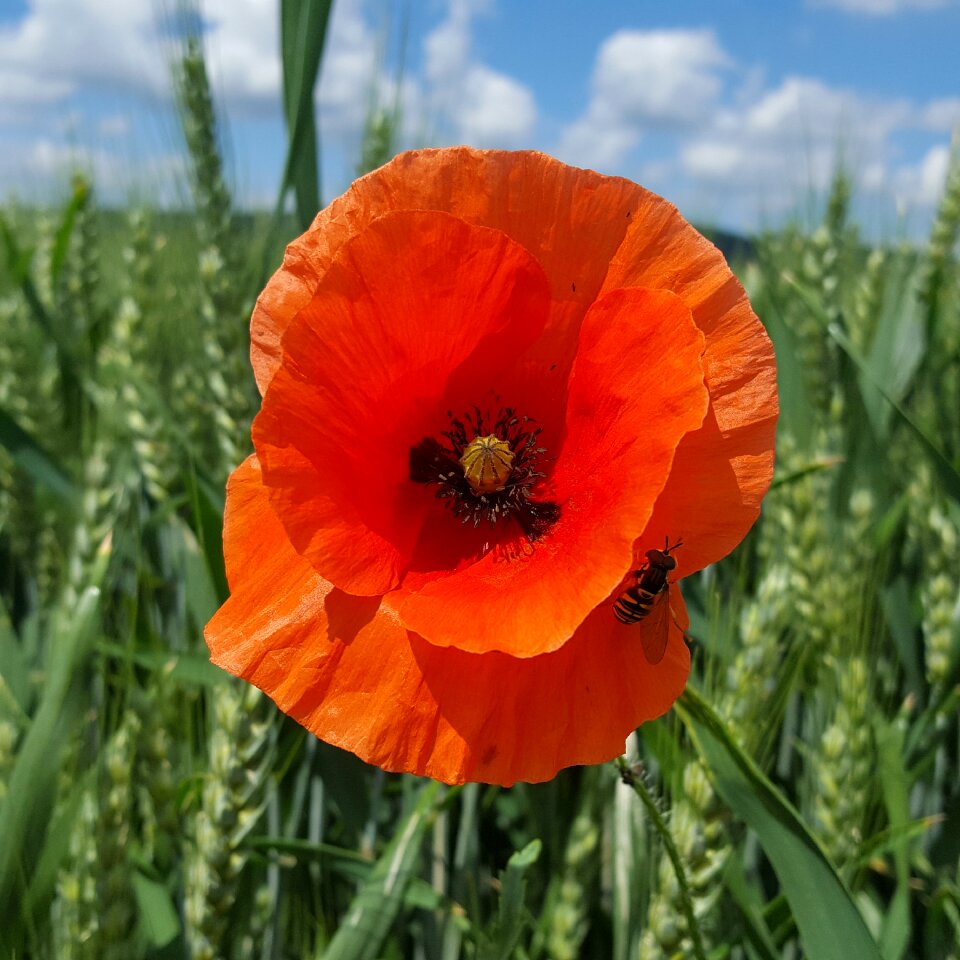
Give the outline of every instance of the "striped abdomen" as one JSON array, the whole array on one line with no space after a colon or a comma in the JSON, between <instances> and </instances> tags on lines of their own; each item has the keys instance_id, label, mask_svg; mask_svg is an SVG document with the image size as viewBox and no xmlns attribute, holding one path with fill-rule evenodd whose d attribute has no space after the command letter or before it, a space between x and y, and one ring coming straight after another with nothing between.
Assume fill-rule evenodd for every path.
<instances>
[{"instance_id":1,"label":"striped abdomen","mask_svg":"<svg viewBox=\"0 0 960 960\"><path fill-rule=\"evenodd\" d=\"M650 550L646 552L646 564L634 572L635 583L620 594L614 606L615 616L622 624L630 625L645 620L652 612L656 611L639 632L643 652L649 664L656 665L663 659L668 645L672 614L668 597L669 585L668 574L677 567L676 560L670 556L671 551L682 545L682 540L671 547L667 538L664 550Z\"/></svg>"},{"instance_id":2,"label":"striped abdomen","mask_svg":"<svg viewBox=\"0 0 960 960\"><path fill-rule=\"evenodd\" d=\"M625 624L632 624L643 620L651 611L655 602L668 586L668 573L676 568L676 560L670 555L671 551L682 545L680 541L671 547L667 538L664 550L650 550L646 552L647 561L640 569L635 571L636 582L619 596L614 607L614 613L618 620Z\"/></svg>"},{"instance_id":3,"label":"striped abdomen","mask_svg":"<svg viewBox=\"0 0 960 960\"><path fill-rule=\"evenodd\" d=\"M614 612L618 620L625 624L637 623L649 614L657 598L666 586L668 570L675 566L675 562L668 556L664 557L670 564L654 563L649 554L657 553L663 555L661 551L650 551L648 555L649 561L647 565L634 573L638 581L622 593L616 601Z\"/></svg>"}]
</instances>

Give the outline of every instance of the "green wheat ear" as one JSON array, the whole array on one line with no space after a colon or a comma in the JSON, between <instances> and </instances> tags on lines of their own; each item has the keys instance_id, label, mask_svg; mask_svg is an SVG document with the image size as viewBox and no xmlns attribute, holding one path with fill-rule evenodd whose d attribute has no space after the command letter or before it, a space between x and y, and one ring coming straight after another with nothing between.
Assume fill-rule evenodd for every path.
<instances>
[{"instance_id":1,"label":"green wheat ear","mask_svg":"<svg viewBox=\"0 0 960 960\"><path fill-rule=\"evenodd\" d=\"M72 829L69 861L59 874L53 912L53 935L58 957L80 960L124 960L137 955L135 930L137 911L133 890L130 854L134 839L133 819L133 774L139 719L131 712L127 712L115 734L110 738L101 754L94 785L84 791L79 814Z\"/></svg>"},{"instance_id":2,"label":"green wheat ear","mask_svg":"<svg viewBox=\"0 0 960 960\"><path fill-rule=\"evenodd\" d=\"M569 829L562 868L552 882L547 897L548 906L545 911L545 944L548 956L555 960L575 960L582 955L582 945L591 925L588 913L591 901L590 892L593 888L600 868L601 836L600 804L606 797L606 791L601 789L600 770L594 769L587 772L580 792L578 808Z\"/></svg>"},{"instance_id":3,"label":"green wheat ear","mask_svg":"<svg viewBox=\"0 0 960 960\"><path fill-rule=\"evenodd\" d=\"M202 245L224 251L229 247L232 218L232 206L230 194L224 176L217 121L201 38L192 32L184 42L183 50L175 67L174 79L185 137L191 164L191 182L197 213Z\"/></svg>"},{"instance_id":4,"label":"green wheat ear","mask_svg":"<svg viewBox=\"0 0 960 960\"><path fill-rule=\"evenodd\" d=\"M192 844L185 857L184 906L187 936L194 960L211 960L222 955L227 941L228 922L248 855L242 843L260 818L266 804L266 785L272 771L274 732L269 704L256 688L245 684L220 684L211 689L212 721L207 747L207 771L200 797L200 805L193 819Z\"/></svg>"},{"instance_id":5,"label":"green wheat ear","mask_svg":"<svg viewBox=\"0 0 960 960\"><path fill-rule=\"evenodd\" d=\"M953 142L945 187L934 220L926 253L926 261L920 295L928 310L928 334L936 324L936 317L946 286L949 282L949 270L960 233L960 135Z\"/></svg>"},{"instance_id":6,"label":"green wheat ear","mask_svg":"<svg viewBox=\"0 0 960 960\"><path fill-rule=\"evenodd\" d=\"M673 799L668 818L659 812L657 798L647 785L642 772L634 782L634 788L640 796L663 847L658 863L656 886L651 895L647 913L647 922L638 946L638 957L643 960L667 956L687 960L703 960L710 948L717 926L716 908L722 889L719 876L732 849L725 824L728 815L713 790L699 761L686 762L682 774L682 789Z\"/></svg>"},{"instance_id":7,"label":"green wheat ear","mask_svg":"<svg viewBox=\"0 0 960 960\"><path fill-rule=\"evenodd\" d=\"M391 110L372 104L368 110L364 125L360 160L356 172L360 176L380 167L391 159L397 152L397 145L399 138L400 113L398 106Z\"/></svg>"},{"instance_id":8,"label":"green wheat ear","mask_svg":"<svg viewBox=\"0 0 960 960\"><path fill-rule=\"evenodd\" d=\"M114 386L117 402L111 427L119 444L130 454L148 495L159 503L177 489L179 466L174 452L177 441L170 413L158 408L157 396L167 397L166 372L157 361L156 331L165 322L158 287L158 253L163 244L163 236L154 233L152 216L141 209L127 215L128 232L121 256L127 267L109 334L101 350L101 366L104 382Z\"/></svg>"},{"instance_id":9,"label":"green wheat ear","mask_svg":"<svg viewBox=\"0 0 960 960\"><path fill-rule=\"evenodd\" d=\"M854 292L852 306L846 318L847 330L852 343L863 353L872 344L882 306L888 271L892 258L889 252L881 247L869 251L862 274Z\"/></svg>"},{"instance_id":10,"label":"green wheat ear","mask_svg":"<svg viewBox=\"0 0 960 960\"><path fill-rule=\"evenodd\" d=\"M201 38L191 33L186 39L174 72L180 114L191 167L191 182L197 214L196 226L200 249L194 273L199 280L200 300L199 321L190 332L195 350L179 370L172 386L190 433L191 446L212 475L220 479L243 459L249 444L249 424L256 400L248 368L246 321L253 302L247 302L249 284L244 281L231 196L224 175L219 130Z\"/></svg>"},{"instance_id":11,"label":"green wheat ear","mask_svg":"<svg viewBox=\"0 0 960 960\"><path fill-rule=\"evenodd\" d=\"M833 861L843 873L852 874L859 856L877 761L870 720L872 701L870 679L865 659L859 655L841 660L831 657L830 662L835 673L838 695L831 719L820 737L819 750L810 750L809 761L815 784L813 812L818 832Z\"/></svg>"},{"instance_id":12,"label":"green wheat ear","mask_svg":"<svg viewBox=\"0 0 960 960\"><path fill-rule=\"evenodd\" d=\"M956 522L948 513L945 504L932 506L929 516L929 527L933 535L931 549L925 553L926 574L921 591L921 601L923 613L922 625L926 647L927 679L936 698L949 682L951 669L957 656L958 625L960 625L960 587L956 574L960 566L960 531Z\"/></svg>"},{"instance_id":13,"label":"green wheat ear","mask_svg":"<svg viewBox=\"0 0 960 960\"><path fill-rule=\"evenodd\" d=\"M960 566L960 523L948 500L934 485L930 470L922 464L917 469L910 488L907 534L907 542L920 567L919 590L926 676L930 689L930 699L942 710L950 710L949 701L945 698L960 650L960 583L956 574Z\"/></svg>"}]
</instances>

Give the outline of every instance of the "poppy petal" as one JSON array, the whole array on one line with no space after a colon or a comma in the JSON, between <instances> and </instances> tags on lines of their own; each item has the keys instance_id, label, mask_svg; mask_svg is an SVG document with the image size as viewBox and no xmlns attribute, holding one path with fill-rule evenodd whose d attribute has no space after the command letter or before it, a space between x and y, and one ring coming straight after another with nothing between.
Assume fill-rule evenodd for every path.
<instances>
[{"instance_id":1,"label":"poppy petal","mask_svg":"<svg viewBox=\"0 0 960 960\"><path fill-rule=\"evenodd\" d=\"M528 550L493 549L474 564L408 592L398 610L407 628L434 643L477 654L498 651L518 657L533 657L560 648L589 614L618 585L633 562L634 542L645 528L668 475L677 445L686 432L699 428L708 403L699 361L704 342L682 300L666 291L616 290L595 303L585 318L570 381L566 419L566 439L544 496L560 505L561 515L554 527Z\"/></svg>"},{"instance_id":2,"label":"poppy petal","mask_svg":"<svg viewBox=\"0 0 960 960\"><path fill-rule=\"evenodd\" d=\"M715 246L702 236L666 201L644 198L634 215L631 226L611 264L603 289L637 286L671 290L684 300L705 337L704 372L712 406L700 430L688 434L679 445L674 466L638 552L662 545L665 536L685 542L676 559L684 577L727 555L741 540L759 514L760 503L772 478L775 427L778 413L775 361L771 342L747 300L746 293Z\"/></svg>"},{"instance_id":3,"label":"poppy petal","mask_svg":"<svg viewBox=\"0 0 960 960\"><path fill-rule=\"evenodd\" d=\"M641 205L670 204L633 182L569 166L540 152L483 151L468 147L417 150L403 153L384 166L356 181L350 189L318 214L308 231L288 246L284 261L258 300L251 322L251 361L262 394L281 363L281 339L293 316L306 304L342 244L376 218L391 210L444 210L471 223L499 229L536 254L550 282L552 307L542 348L565 374L569 368L581 318L600 291L609 263Z\"/></svg>"},{"instance_id":4,"label":"poppy petal","mask_svg":"<svg viewBox=\"0 0 960 960\"><path fill-rule=\"evenodd\" d=\"M773 441L777 412L774 360L771 344L720 252L679 214L673 204L629 181L571 168L543 154L459 148L407 152L362 179L318 215L308 232L289 246L285 260L258 301L251 323L251 355L258 383L263 391L280 363L279 340L297 309L306 302L339 246L382 211L398 208L448 210L470 222L498 227L536 253L549 279L553 303L547 329L537 352L566 374L579 321L598 292L630 286L670 289L686 301L707 337L706 378L714 406L700 433L687 436L677 453L677 467L664 492L649 535L638 547L639 552L682 527L694 533L680 562L685 573L693 572L729 553L756 518L773 471ZM707 461L722 481L696 490L686 481Z\"/></svg>"},{"instance_id":5,"label":"poppy petal","mask_svg":"<svg viewBox=\"0 0 960 960\"><path fill-rule=\"evenodd\" d=\"M501 355L521 351L541 333L549 305L548 286L538 263L517 243L502 233L437 212L403 211L377 219L339 249L310 301L287 328L282 343L284 363L272 380L253 428L253 437L273 506L295 548L326 578L347 592L364 595L383 594L398 583L432 501L409 477L409 452L425 436L434 436L450 422L445 413L451 392L458 397L483 379Z\"/></svg>"},{"instance_id":6,"label":"poppy petal","mask_svg":"<svg viewBox=\"0 0 960 960\"><path fill-rule=\"evenodd\" d=\"M412 654L442 718L441 729L455 729L462 754L439 753L435 761L448 781L476 780L509 785L518 780L534 782L550 779L557 770L571 765L601 763L622 753L626 736L636 727L665 713L683 690L689 673L689 652L678 624L672 622L667 649L661 663L651 666L643 655L639 632L643 624L626 627L616 622L611 605L604 605L593 611L566 645L553 652L522 660L497 652L480 655L435 646L411 634Z\"/></svg>"},{"instance_id":7,"label":"poppy petal","mask_svg":"<svg viewBox=\"0 0 960 960\"><path fill-rule=\"evenodd\" d=\"M674 623L665 658L653 667L643 657L637 629L616 623L609 603L598 608L560 651L521 661L501 653L477 655L433 645L404 630L395 616L378 599L347 596L319 577L308 562L294 551L271 508L255 456L236 469L229 482L225 558L233 594L204 631L214 662L261 687L277 704L316 735L386 769L430 776L452 784L473 780L502 784L550 779L561 767L605 761L621 753L626 735L639 724L665 713L684 687L690 658L679 627ZM671 590L671 603L682 609L679 590Z\"/></svg>"},{"instance_id":8,"label":"poppy petal","mask_svg":"<svg viewBox=\"0 0 960 960\"><path fill-rule=\"evenodd\" d=\"M213 660L264 689L279 706L317 735L389 770L431 775L446 782L544 780L568 764L599 762L619 753L631 728L668 710L687 678L686 613L676 580L725 555L747 533L770 481L777 405L771 344L719 252L667 202L631 182L571 168L543 155L460 148L405 153L366 177L319 215L308 232L293 244L258 302L251 323L251 357L265 402L253 428L257 454L234 472L228 488L224 548L231 596L205 630ZM506 431L514 412L538 421L520 458L510 485L474 502L472 490L489 490L489 476L468 487L441 449L446 430L456 459L469 441L473 404ZM668 601L638 623L623 625L613 606L649 549L668 549L675 560ZM531 542L512 519L487 528L483 518L505 508L541 535ZM526 420L508 440L515 451L525 442ZM551 504L535 513L525 496Z\"/></svg>"},{"instance_id":9,"label":"poppy petal","mask_svg":"<svg viewBox=\"0 0 960 960\"><path fill-rule=\"evenodd\" d=\"M296 645L312 631L331 585L320 579L309 563L295 553L269 502L257 456L252 454L232 473L228 481L224 528L224 559L231 595L203 631L214 663L242 677L256 659L263 678L262 687L268 693L287 678L296 676L293 666L298 656Z\"/></svg>"}]
</instances>

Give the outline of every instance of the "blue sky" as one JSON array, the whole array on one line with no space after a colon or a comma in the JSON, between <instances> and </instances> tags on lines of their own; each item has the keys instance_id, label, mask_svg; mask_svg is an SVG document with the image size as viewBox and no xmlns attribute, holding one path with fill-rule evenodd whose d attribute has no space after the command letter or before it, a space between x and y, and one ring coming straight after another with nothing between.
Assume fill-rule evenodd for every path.
<instances>
[{"instance_id":1,"label":"blue sky","mask_svg":"<svg viewBox=\"0 0 960 960\"><path fill-rule=\"evenodd\" d=\"M926 231L945 175L952 129L960 128L960 0L822 0L644 3L633 0L596 0L589 4L553 0L337 0L316 106L323 136L323 180L326 199L345 189L354 171L364 117L372 102L402 103L404 146L468 142L481 146L543 149L573 163L630 177L670 197L693 220L749 231L794 215L812 218L840 155L856 180L856 214L870 234L891 240ZM89 169L104 200L174 202L186 196L183 153L171 104L167 65L172 46L163 22L173 0L0 0L0 196L47 197L64 190L72 166ZM206 0L202 4L207 49L215 90L227 120L231 180L242 204L272 204L285 150L280 114L276 0Z\"/></svg>"}]
</instances>

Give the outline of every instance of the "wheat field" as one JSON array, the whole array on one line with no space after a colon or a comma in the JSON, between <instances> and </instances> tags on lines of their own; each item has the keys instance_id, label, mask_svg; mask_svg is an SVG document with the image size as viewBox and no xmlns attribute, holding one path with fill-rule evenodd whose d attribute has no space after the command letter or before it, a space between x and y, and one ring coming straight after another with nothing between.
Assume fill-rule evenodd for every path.
<instances>
[{"instance_id":1,"label":"wheat field","mask_svg":"<svg viewBox=\"0 0 960 960\"><path fill-rule=\"evenodd\" d=\"M854 177L839 166L820 224L783 226L729 248L732 263L777 348L781 405L776 476L759 522L733 556L684 582L695 660L689 688L671 714L636 731L619 764L567 770L545 785L449 787L380 771L308 735L259 693L209 665L201 630L227 592L220 540L226 475L250 451L249 426L258 402L247 354L247 322L257 292L317 203L315 182L301 175L317 143L306 118L284 181L297 213L251 214L237 210L226 182L202 45L187 36L175 63L175 81L192 176L192 210L104 209L94 184L78 173L63 205L0 207L0 956L7 958L508 958L960 959L960 267L960 154L956 151L927 243L869 245L848 216ZM381 112L369 117L358 173L384 163L395 150L395 118Z\"/></svg>"}]
</instances>

